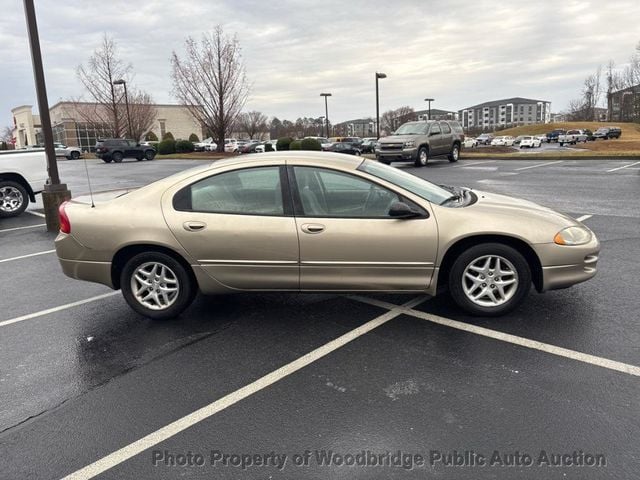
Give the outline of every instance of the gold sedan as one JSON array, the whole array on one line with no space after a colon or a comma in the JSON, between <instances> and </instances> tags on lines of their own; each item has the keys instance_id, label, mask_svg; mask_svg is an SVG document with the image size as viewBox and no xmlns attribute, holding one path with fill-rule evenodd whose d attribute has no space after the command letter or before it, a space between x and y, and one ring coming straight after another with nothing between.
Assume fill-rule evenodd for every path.
<instances>
[{"instance_id":1,"label":"gold sedan","mask_svg":"<svg viewBox=\"0 0 640 480\"><path fill-rule=\"evenodd\" d=\"M321 292L410 292L434 295L445 286L459 307L475 315L496 316L512 310L524 299L533 284L539 292L567 287L594 277L600 246L595 234L575 219L528 201L464 188L438 186L405 172L374 161L333 153L277 152L222 161L182 172L93 207L77 201L66 202L60 209L61 231L54 244L64 273L73 278L101 283L122 291L127 303L140 314L157 319L177 316L191 303L197 291L207 294L268 291Z\"/></svg>"}]
</instances>

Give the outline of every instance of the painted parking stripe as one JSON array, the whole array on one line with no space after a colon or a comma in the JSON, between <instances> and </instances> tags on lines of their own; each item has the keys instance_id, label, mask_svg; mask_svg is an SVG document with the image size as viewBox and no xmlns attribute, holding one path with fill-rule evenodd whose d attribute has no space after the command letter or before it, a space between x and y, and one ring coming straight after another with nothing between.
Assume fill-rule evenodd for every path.
<instances>
[{"instance_id":1,"label":"painted parking stripe","mask_svg":"<svg viewBox=\"0 0 640 480\"><path fill-rule=\"evenodd\" d=\"M84 480L92 478L116 466L148 449L205 420L233 405L281 380L305 367L402 314L407 309L413 308L424 300L424 296L412 300L401 306L397 306L385 313L287 364L249 384L175 421L73 473L67 476L62 480Z\"/></svg>"},{"instance_id":2,"label":"painted parking stripe","mask_svg":"<svg viewBox=\"0 0 640 480\"><path fill-rule=\"evenodd\" d=\"M0 322L0 327L3 327L12 324L41 317L47 315L72 308L78 306L111 297L120 293L118 291L114 291L74 302L33 313Z\"/></svg>"},{"instance_id":3,"label":"painted parking stripe","mask_svg":"<svg viewBox=\"0 0 640 480\"><path fill-rule=\"evenodd\" d=\"M47 217L45 215L45 214L35 211L29 210L25 210L26 213L43 218Z\"/></svg>"},{"instance_id":4,"label":"painted parking stripe","mask_svg":"<svg viewBox=\"0 0 640 480\"><path fill-rule=\"evenodd\" d=\"M548 353L608 369L640 377L640 367L572 350L514 335L454 320L425 312L414 310L410 307L402 306L395 306L393 311L401 308L405 314L441 325L505 342ZM353 300L374 304L367 297L351 296ZM383 302L376 301L378 306L383 306ZM387 304L389 309L394 304Z\"/></svg>"},{"instance_id":5,"label":"painted parking stripe","mask_svg":"<svg viewBox=\"0 0 640 480\"><path fill-rule=\"evenodd\" d=\"M592 215L583 215L575 219L578 220L576 221L583 222L594 216Z\"/></svg>"},{"instance_id":6,"label":"painted parking stripe","mask_svg":"<svg viewBox=\"0 0 640 480\"><path fill-rule=\"evenodd\" d=\"M0 229L0 233L28 229L46 226L46 224L35 224L37 225L33 225L18 227L4 229Z\"/></svg>"},{"instance_id":7,"label":"painted parking stripe","mask_svg":"<svg viewBox=\"0 0 640 480\"><path fill-rule=\"evenodd\" d=\"M488 160L486 161L481 161L473 162L471 161L468 163L457 165L452 168L466 168L471 167L482 164L491 163L495 163L495 160Z\"/></svg>"},{"instance_id":8,"label":"painted parking stripe","mask_svg":"<svg viewBox=\"0 0 640 480\"><path fill-rule=\"evenodd\" d=\"M547 162L539 164L536 164L531 166L523 167L515 169L516 171L520 171L530 169L542 167L555 164L562 163L565 161L553 161L551 162Z\"/></svg>"},{"instance_id":9,"label":"painted parking stripe","mask_svg":"<svg viewBox=\"0 0 640 480\"><path fill-rule=\"evenodd\" d=\"M27 258L43 255L53 253L55 252L55 249L51 250L50 250L23 255L0 260L0 263L3 263L22 259Z\"/></svg>"},{"instance_id":10,"label":"painted parking stripe","mask_svg":"<svg viewBox=\"0 0 640 480\"><path fill-rule=\"evenodd\" d=\"M608 173L613 172L624 169L640 164L640 161L634 163L625 165L620 167L615 168L605 171Z\"/></svg>"}]
</instances>

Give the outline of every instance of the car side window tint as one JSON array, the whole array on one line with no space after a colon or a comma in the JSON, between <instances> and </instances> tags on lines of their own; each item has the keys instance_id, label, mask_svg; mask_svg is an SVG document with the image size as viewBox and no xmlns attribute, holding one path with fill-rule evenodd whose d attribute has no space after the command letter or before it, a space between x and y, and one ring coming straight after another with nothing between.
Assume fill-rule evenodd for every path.
<instances>
[{"instance_id":1,"label":"car side window tint","mask_svg":"<svg viewBox=\"0 0 640 480\"><path fill-rule=\"evenodd\" d=\"M174 208L181 210L216 213L259 215L284 215L280 178L280 170L278 166L272 167L262 167L246 169L223 173L203 179L178 192L174 198Z\"/></svg>"},{"instance_id":2,"label":"car side window tint","mask_svg":"<svg viewBox=\"0 0 640 480\"><path fill-rule=\"evenodd\" d=\"M440 134L441 132L440 126L436 123L432 125L430 130L430 134Z\"/></svg>"},{"instance_id":3,"label":"car side window tint","mask_svg":"<svg viewBox=\"0 0 640 480\"><path fill-rule=\"evenodd\" d=\"M401 200L397 194L365 179L349 174L326 169L311 167L294 167L297 186L304 215L308 216L346 218L389 218L388 212L392 204Z\"/></svg>"},{"instance_id":4,"label":"car side window tint","mask_svg":"<svg viewBox=\"0 0 640 480\"><path fill-rule=\"evenodd\" d=\"M451 133L451 129L450 126L446 123L441 123L442 133L445 134L449 134Z\"/></svg>"}]
</instances>

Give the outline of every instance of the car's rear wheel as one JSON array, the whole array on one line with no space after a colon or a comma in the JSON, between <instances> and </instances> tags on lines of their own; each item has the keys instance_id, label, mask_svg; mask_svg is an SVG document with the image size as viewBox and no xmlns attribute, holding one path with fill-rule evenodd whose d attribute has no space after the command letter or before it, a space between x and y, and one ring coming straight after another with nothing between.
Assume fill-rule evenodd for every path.
<instances>
[{"instance_id":1,"label":"car's rear wheel","mask_svg":"<svg viewBox=\"0 0 640 480\"><path fill-rule=\"evenodd\" d=\"M458 144L454 144L451 152L448 157L449 161L453 163L453 162L457 162L459 158L460 148Z\"/></svg>"},{"instance_id":2,"label":"car's rear wheel","mask_svg":"<svg viewBox=\"0 0 640 480\"><path fill-rule=\"evenodd\" d=\"M112 157L112 160L116 163L121 163L123 159L123 154L120 152L114 152L111 157Z\"/></svg>"},{"instance_id":3,"label":"car's rear wheel","mask_svg":"<svg viewBox=\"0 0 640 480\"><path fill-rule=\"evenodd\" d=\"M147 150L146 152L145 150L144 156L146 160L152 160L155 158L156 152L152 150Z\"/></svg>"},{"instance_id":4,"label":"car's rear wheel","mask_svg":"<svg viewBox=\"0 0 640 480\"><path fill-rule=\"evenodd\" d=\"M27 208L29 200L28 194L24 186L14 181L0 180L0 218L5 218L18 216Z\"/></svg>"},{"instance_id":5,"label":"car's rear wheel","mask_svg":"<svg viewBox=\"0 0 640 480\"><path fill-rule=\"evenodd\" d=\"M80 153L77 151L72 151L70 154L71 159L76 160L80 158Z\"/></svg>"},{"instance_id":6,"label":"car's rear wheel","mask_svg":"<svg viewBox=\"0 0 640 480\"><path fill-rule=\"evenodd\" d=\"M138 161L142 161L144 159L144 155L142 154L140 154L136 156L136 160Z\"/></svg>"},{"instance_id":7,"label":"car's rear wheel","mask_svg":"<svg viewBox=\"0 0 640 480\"><path fill-rule=\"evenodd\" d=\"M421 147L418 152L417 157L414 163L416 167L422 167L427 165L428 161L428 151L426 147Z\"/></svg>"},{"instance_id":8,"label":"car's rear wheel","mask_svg":"<svg viewBox=\"0 0 640 480\"><path fill-rule=\"evenodd\" d=\"M112 159L110 158L104 158L103 156L102 160L106 163L111 163Z\"/></svg>"},{"instance_id":9,"label":"car's rear wheel","mask_svg":"<svg viewBox=\"0 0 640 480\"><path fill-rule=\"evenodd\" d=\"M158 320L176 317L188 307L192 301L195 294L195 286L189 274L183 265L171 256L158 252L149 252L136 255L125 264L121 274L120 283L123 295L128 304L137 312L144 316Z\"/></svg>"},{"instance_id":10,"label":"car's rear wheel","mask_svg":"<svg viewBox=\"0 0 640 480\"><path fill-rule=\"evenodd\" d=\"M456 259L449 273L449 290L455 302L463 309L472 315L485 316L499 316L512 310L522 301L529 291L531 284L531 271L525 258L515 249L507 245L496 243L487 243L474 246L465 251Z\"/></svg>"}]
</instances>

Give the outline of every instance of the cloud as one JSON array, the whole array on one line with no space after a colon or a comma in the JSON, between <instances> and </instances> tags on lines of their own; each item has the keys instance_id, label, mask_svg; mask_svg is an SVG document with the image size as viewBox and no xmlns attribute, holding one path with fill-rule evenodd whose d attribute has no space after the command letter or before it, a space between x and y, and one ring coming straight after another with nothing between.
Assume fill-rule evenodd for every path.
<instances>
[{"instance_id":1,"label":"cloud","mask_svg":"<svg viewBox=\"0 0 640 480\"><path fill-rule=\"evenodd\" d=\"M636 19L640 17L640 3L633 1L610 1L604 9L598 3L586 1L529 2L402 0L337 2L225 0L206 2L192 0L150 1L40 0L36 3L50 104L84 93L75 75L76 66L85 62L105 32L118 42L122 59L133 64L137 86L151 93L157 102L172 102L169 58L173 50L181 53L186 35L197 37L221 23L227 32L238 34L253 92L246 108L293 120L300 116L323 116L324 104L319 92L330 91L329 114L333 122L375 114L374 72L383 71L389 76L380 82L381 111L405 105L423 109L425 96L436 98L433 107L456 110L492 99L520 96L550 100L554 111L562 110L579 92L583 78L611 59L624 64L638 43ZM0 125L10 123L10 108L25 103L36 104L23 10L12 1L0 0L0 115Z\"/></svg>"}]
</instances>

